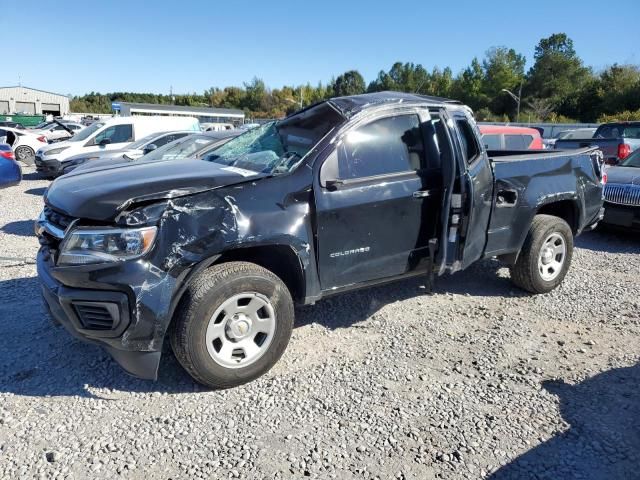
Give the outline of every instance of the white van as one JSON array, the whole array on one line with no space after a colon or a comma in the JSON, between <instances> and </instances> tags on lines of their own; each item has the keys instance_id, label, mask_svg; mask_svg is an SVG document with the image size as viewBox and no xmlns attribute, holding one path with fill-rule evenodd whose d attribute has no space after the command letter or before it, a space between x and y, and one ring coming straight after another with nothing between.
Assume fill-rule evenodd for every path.
<instances>
[{"instance_id":1,"label":"white van","mask_svg":"<svg viewBox=\"0 0 640 480\"><path fill-rule=\"evenodd\" d=\"M36 153L35 160L36 164L52 160L63 161L68 158L76 155L90 153L124 149L131 143L151 134L167 131L189 131L200 132L200 125L198 119L191 117L165 116L129 116L125 117L116 117L106 120L101 120L80 131L69 140L45 146L39 149Z\"/></svg>"}]
</instances>

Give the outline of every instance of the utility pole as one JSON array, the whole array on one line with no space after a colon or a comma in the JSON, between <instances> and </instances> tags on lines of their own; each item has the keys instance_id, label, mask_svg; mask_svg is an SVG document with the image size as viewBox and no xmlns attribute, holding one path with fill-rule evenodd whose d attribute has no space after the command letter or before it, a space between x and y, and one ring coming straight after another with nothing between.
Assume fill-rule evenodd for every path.
<instances>
[{"instance_id":1,"label":"utility pole","mask_svg":"<svg viewBox=\"0 0 640 480\"><path fill-rule=\"evenodd\" d=\"M173 95L172 86L170 86L170 94L171 104L173 105L175 102L175 97Z\"/></svg>"},{"instance_id":2,"label":"utility pole","mask_svg":"<svg viewBox=\"0 0 640 480\"><path fill-rule=\"evenodd\" d=\"M521 81L519 88L519 93L520 94L516 95L514 93L507 89L502 89L501 91L506 93L512 97L517 104L517 117L516 122L519 123L520 114L521 100L523 82Z\"/></svg>"}]
</instances>

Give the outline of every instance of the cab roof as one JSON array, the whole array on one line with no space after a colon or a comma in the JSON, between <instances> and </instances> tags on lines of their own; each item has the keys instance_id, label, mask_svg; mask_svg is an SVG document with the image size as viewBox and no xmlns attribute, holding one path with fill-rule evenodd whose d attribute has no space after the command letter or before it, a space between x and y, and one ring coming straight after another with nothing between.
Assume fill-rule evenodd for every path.
<instances>
[{"instance_id":1,"label":"cab roof","mask_svg":"<svg viewBox=\"0 0 640 480\"><path fill-rule=\"evenodd\" d=\"M347 118L368 109L387 104L416 103L426 103L436 105L463 105L458 101L439 97L392 91L377 92L358 95L338 97L330 99L329 102L335 107Z\"/></svg>"}]
</instances>

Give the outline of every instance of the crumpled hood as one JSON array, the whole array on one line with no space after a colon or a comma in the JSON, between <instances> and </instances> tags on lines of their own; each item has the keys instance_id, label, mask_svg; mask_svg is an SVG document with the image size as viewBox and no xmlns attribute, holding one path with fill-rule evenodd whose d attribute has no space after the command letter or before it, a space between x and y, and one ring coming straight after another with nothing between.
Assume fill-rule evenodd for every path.
<instances>
[{"instance_id":1,"label":"crumpled hood","mask_svg":"<svg viewBox=\"0 0 640 480\"><path fill-rule=\"evenodd\" d=\"M634 167L627 167L613 166L606 169L607 175L607 182L610 183L625 184L629 184L640 185L640 168Z\"/></svg>"},{"instance_id":2,"label":"crumpled hood","mask_svg":"<svg viewBox=\"0 0 640 480\"><path fill-rule=\"evenodd\" d=\"M233 167L225 167L208 161L179 159L169 161L141 163L129 163L108 168L72 172L55 180L46 192L45 203L53 208L73 217L105 221L113 219L121 210L140 197L148 199L170 198L195 193L209 189L236 184L264 177L266 175Z\"/></svg>"}]
</instances>

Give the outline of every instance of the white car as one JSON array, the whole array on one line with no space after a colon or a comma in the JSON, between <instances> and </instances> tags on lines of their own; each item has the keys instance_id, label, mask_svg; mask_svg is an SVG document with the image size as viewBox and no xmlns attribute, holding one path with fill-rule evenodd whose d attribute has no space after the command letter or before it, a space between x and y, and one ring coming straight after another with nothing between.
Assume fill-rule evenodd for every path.
<instances>
[{"instance_id":1,"label":"white car","mask_svg":"<svg viewBox=\"0 0 640 480\"><path fill-rule=\"evenodd\" d=\"M35 157L35 152L48 144L47 138L42 133L8 127L0 127L0 143L6 143L12 146L16 158L26 164L33 165Z\"/></svg>"},{"instance_id":2,"label":"white car","mask_svg":"<svg viewBox=\"0 0 640 480\"><path fill-rule=\"evenodd\" d=\"M38 171L47 174L52 166L60 163L71 157L82 154L98 154L127 148L133 142L154 133L174 130L200 132L200 125L198 119L191 117L165 116L119 116L104 121L100 120L80 131L68 140L41 147L35 154L35 163Z\"/></svg>"},{"instance_id":3,"label":"white car","mask_svg":"<svg viewBox=\"0 0 640 480\"><path fill-rule=\"evenodd\" d=\"M33 133L38 132L44 135L49 142L55 142L65 140L72 136L71 130L74 134L87 127L78 123L65 121L61 121L59 122L53 122L42 128L35 130L34 128Z\"/></svg>"}]
</instances>

